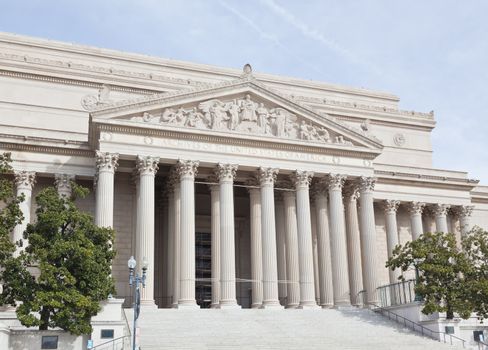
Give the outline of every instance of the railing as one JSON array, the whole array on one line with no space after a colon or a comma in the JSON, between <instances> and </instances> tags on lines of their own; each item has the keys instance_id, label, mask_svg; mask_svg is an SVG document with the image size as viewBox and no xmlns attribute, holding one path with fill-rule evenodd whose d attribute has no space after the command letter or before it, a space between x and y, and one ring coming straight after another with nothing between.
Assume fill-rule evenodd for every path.
<instances>
[{"instance_id":1,"label":"railing","mask_svg":"<svg viewBox=\"0 0 488 350\"><path fill-rule=\"evenodd\" d=\"M487 350L488 348L488 343L482 342L484 341L477 341L476 342L478 346L478 350Z\"/></svg>"},{"instance_id":2,"label":"railing","mask_svg":"<svg viewBox=\"0 0 488 350\"><path fill-rule=\"evenodd\" d=\"M95 349L100 350L122 350L126 349L125 344L126 346L126 339L130 339L130 335L126 335L121 337L113 339L104 343L98 344L98 345L91 348L91 350Z\"/></svg>"},{"instance_id":3,"label":"railing","mask_svg":"<svg viewBox=\"0 0 488 350\"><path fill-rule=\"evenodd\" d=\"M381 304L382 307L401 305L412 303L417 301L421 301L421 298L415 293L415 289L416 281L414 279L386 285L378 287L377 289Z\"/></svg>"},{"instance_id":4,"label":"railing","mask_svg":"<svg viewBox=\"0 0 488 350\"><path fill-rule=\"evenodd\" d=\"M410 320L377 304L369 303L369 305L373 306L373 311L380 313L384 315L385 312L387 318L401 324L415 332L419 333L423 336L427 336L440 342L448 343L452 345L457 341L462 343L463 348L465 348L465 340L454 335L439 331L435 331L416 322Z\"/></svg>"}]
</instances>

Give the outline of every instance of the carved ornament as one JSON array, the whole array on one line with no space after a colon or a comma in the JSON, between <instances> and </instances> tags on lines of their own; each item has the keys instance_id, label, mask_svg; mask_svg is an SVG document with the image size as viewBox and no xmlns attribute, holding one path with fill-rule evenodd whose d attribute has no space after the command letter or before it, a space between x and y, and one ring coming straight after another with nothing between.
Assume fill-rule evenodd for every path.
<instances>
[{"instance_id":1,"label":"carved ornament","mask_svg":"<svg viewBox=\"0 0 488 350\"><path fill-rule=\"evenodd\" d=\"M31 171L16 171L14 174L15 179L15 183L17 187L17 188L21 188L29 190L33 190L32 189L36 182L36 173Z\"/></svg>"},{"instance_id":2,"label":"carved ornament","mask_svg":"<svg viewBox=\"0 0 488 350\"><path fill-rule=\"evenodd\" d=\"M194 178L196 175L198 171L199 161L187 160L185 160L179 159L176 165L176 170L181 180L184 177L189 177Z\"/></svg>"},{"instance_id":3,"label":"carved ornament","mask_svg":"<svg viewBox=\"0 0 488 350\"><path fill-rule=\"evenodd\" d=\"M116 169L118 165L119 154L117 153L102 152L97 150L95 155L96 161L96 166L98 171L106 171L115 172Z\"/></svg>"},{"instance_id":4,"label":"carved ornament","mask_svg":"<svg viewBox=\"0 0 488 350\"><path fill-rule=\"evenodd\" d=\"M140 175L155 175L158 169L159 163L159 157L145 156L139 156L138 154L136 161L136 165L137 173Z\"/></svg>"},{"instance_id":5,"label":"carved ornament","mask_svg":"<svg viewBox=\"0 0 488 350\"><path fill-rule=\"evenodd\" d=\"M258 170L258 176L261 186L266 185L273 185L276 180L279 169L275 168L271 168L261 167Z\"/></svg>"},{"instance_id":6,"label":"carved ornament","mask_svg":"<svg viewBox=\"0 0 488 350\"><path fill-rule=\"evenodd\" d=\"M386 214L396 214L399 206L400 205L400 201L396 200L386 200L384 201L383 202L383 208Z\"/></svg>"}]
</instances>

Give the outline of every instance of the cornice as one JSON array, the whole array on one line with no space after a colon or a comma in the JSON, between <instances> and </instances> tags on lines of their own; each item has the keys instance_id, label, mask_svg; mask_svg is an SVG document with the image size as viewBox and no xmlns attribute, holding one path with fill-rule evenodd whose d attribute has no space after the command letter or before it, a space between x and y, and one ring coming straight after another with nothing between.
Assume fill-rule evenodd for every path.
<instances>
[{"instance_id":1,"label":"cornice","mask_svg":"<svg viewBox=\"0 0 488 350\"><path fill-rule=\"evenodd\" d=\"M41 153L58 154L73 156L89 157L93 157L94 153L89 147L88 143L84 142L68 140L63 140L29 136L30 137L24 136L5 134L0 134L0 148L8 150L16 150L20 151Z\"/></svg>"},{"instance_id":2,"label":"cornice","mask_svg":"<svg viewBox=\"0 0 488 350\"><path fill-rule=\"evenodd\" d=\"M380 154L381 150L361 149L346 149L327 144L321 145L316 144L312 145L300 144L300 141L281 140L274 138L269 140L263 140L263 137L254 137L247 135L232 134L231 139L225 131L219 136L214 130L212 132L201 130L165 127L146 126L142 124L137 127L128 124L128 122L108 120L93 120L93 124L96 129L91 131L92 137L92 143L96 138L93 133L97 131L102 132L109 132L176 139L180 140L183 139L202 142L251 147L274 149L287 151L306 152L348 157L356 157L367 160L373 160Z\"/></svg>"},{"instance_id":3,"label":"cornice","mask_svg":"<svg viewBox=\"0 0 488 350\"><path fill-rule=\"evenodd\" d=\"M480 180L466 179L429 175L416 174L392 171L379 170L375 169L374 173L380 183L399 184L414 184L429 183L430 186L435 185L438 187L447 188L447 187L451 188L455 187L458 188L462 187L464 189L469 188L470 190L476 187Z\"/></svg>"},{"instance_id":4,"label":"cornice","mask_svg":"<svg viewBox=\"0 0 488 350\"><path fill-rule=\"evenodd\" d=\"M230 78L235 78L241 75L241 70L231 68L227 68L190 62L166 59L147 55L123 52L115 50L63 42L0 32L0 42L31 47L37 47L54 51L79 54L87 56L112 59L128 62L151 65L156 69L163 67L193 71L197 73L201 73ZM256 75L260 80L285 85L298 86L353 95L366 96L398 102L399 98L393 94L360 88L356 88L321 82L312 81L296 78L261 73Z\"/></svg>"}]
</instances>

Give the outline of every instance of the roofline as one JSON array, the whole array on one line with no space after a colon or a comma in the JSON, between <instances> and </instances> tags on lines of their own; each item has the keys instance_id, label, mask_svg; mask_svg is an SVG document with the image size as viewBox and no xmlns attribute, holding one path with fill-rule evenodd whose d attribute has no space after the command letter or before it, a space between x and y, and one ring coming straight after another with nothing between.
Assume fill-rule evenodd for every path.
<instances>
[{"instance_id":1,"label":"roofline","mask_svg":"<svg viewBox=\"0 0 488 350\"><path fill-rule=\"evenodd\" d=\"M30 46L81 54L122 60L132 62L143 63L179 69L190 70L198 72L224 76L232 78L239 77L242 73L242 69L222 67L179 60L175 60L153 56L136 53L126 52L118 50L101 48L93 46L60 41L5 32L0 32L0 42ZM400 100L398 96L390 93L360 88L350 87L342 85L319 82L292 77L263 73L254 73L255 77L260 80L266 82L270 82L288 85L319 89L328 91L377 98L397 102Z\"/></svg>"}]
</instances>

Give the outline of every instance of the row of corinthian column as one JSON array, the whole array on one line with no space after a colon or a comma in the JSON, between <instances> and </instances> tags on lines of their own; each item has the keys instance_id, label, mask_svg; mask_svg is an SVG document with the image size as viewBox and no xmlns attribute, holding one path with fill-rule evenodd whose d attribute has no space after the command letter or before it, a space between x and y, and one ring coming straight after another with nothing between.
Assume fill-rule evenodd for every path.
<instances>
[{"instance_id":1,"label":"row of corinthian column","mask_svg":"<svg viewBox=\"0 0 488 350\"><path fill-rule=\"evenodd\" d=\"M374 179L366 177L356 178L346 183L345 175L331 174L312 180L314 173L296 170L280 188L279 200L274 196L278 169L261 167L248 185L250 203L252 308L316 308L318 303L322 307L358 305L360 291L366 290L366 302L375 303L378 284L378 269L373 201ZM168 267L166 294L172 296L172 307L197 307L195 297L195 179L199 162L180 159L171 171L166 192L168 196L168 253L165 260ZM212 275L212 308L238 308L236 294L235 237L234 220L234 198L233 189L237 166L233 164L218 164L210 188L211 197ZM137 260L147 259L149 271L154 271L154 203L155 175L158 169L159 157L138 156L136 160L136 232L135 253ZM118 154L97 152L96 201L95 224L105 227L113 227L114 197L114 177L118 162ZM428 206L419 202L408 202L407 207L410 215L412 238L418 238L423 232L422 212L427 206L434 217L437 231L448 232L447 205L437 204ZM20 205L25 219L13 232L13 241L20 240L30 217L32 190L35 180L35 172L20 171L15 174L18 195L24 195L25 199ZM384 204L388 255L399 242L396 216L400 201L386 200ZM54 180L60 194L70 196L73 175L57 174ZM154 305L154 273L149 273L141 298L143 304ZM470 206L456 206L455 211L459 218L462 235L469 231ZM311 202L313 206L316 228L316 241L317 272L314 276L314 259ZM390 271L390 281L396 283L399 271Z\"/></svg>"}]
</instances>

